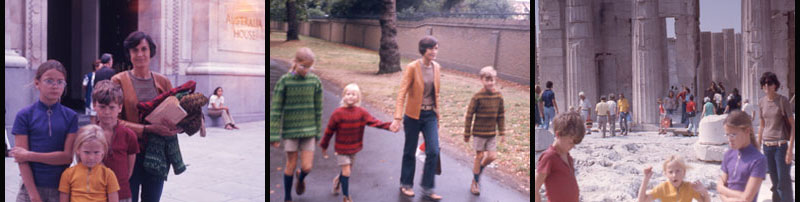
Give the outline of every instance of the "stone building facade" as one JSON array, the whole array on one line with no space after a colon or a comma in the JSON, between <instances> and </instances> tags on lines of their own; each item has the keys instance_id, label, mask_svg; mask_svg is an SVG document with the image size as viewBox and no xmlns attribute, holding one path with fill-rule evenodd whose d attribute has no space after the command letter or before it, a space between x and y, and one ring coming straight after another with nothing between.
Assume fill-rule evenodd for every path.
<instances>
[{"instance_id":1,"label":"stone building facade","mask_svg":"<svg viewBox=\"0 0 800 202\"><path fill-rule=\"evenodd\" d=\"M657 98L666 96L670 86L688 86L699 101L711 81L723 81L728 92L737 87L751 103L763 96L756 79L764 72L772 71L779 75L782 83L787 85L778 92L789 97L794 94L794 33L794 1L786 0L763 1L742 0L742 34L736 34L733 29L725 29L718 33L699 32L699 0L539 0L539 29L536 46L536 84L543 84L547 81L552 81L561 112L579 103L578 92L584 92L590 102L596 103L602 95L623 93L631 102L633 120L637 126L656 125L658 118ZM669 40L666 36L666 18L675 18L675 38Z\"/></svg>"},{"instance_id":2,"label":"stone building facade","mask_svg":"<svg viewBox=\"0 0 800 202\"><path fill-rule=\"evenodd\" d=\"M156 55L151 60L151 71L160 73L168 77L175 87L189 80L196 80L197 86L196 91L209 96L216 87L222 87L231 113L237 121L264 120L266 97L265 83L266 39L266 9L264 1L248 0L195 1L185 0L140 0L118 1L84 0L5 0L5 93L6 120L12 120L17 111L38 99L38 92L29 85L38 66L49 58L59 60L67 69L67 86L61 102L77 111L83 111L81 82L84 75L92 71L91 64L104 53L113 53L115 70L122 71L129 69L122 45L123 40L133 31L142 31L151 36L157 45ZM207 117L206 121L216 122L218 118ZM14 123L6 121L6 125Z\"/></svg>"}]
</instances>

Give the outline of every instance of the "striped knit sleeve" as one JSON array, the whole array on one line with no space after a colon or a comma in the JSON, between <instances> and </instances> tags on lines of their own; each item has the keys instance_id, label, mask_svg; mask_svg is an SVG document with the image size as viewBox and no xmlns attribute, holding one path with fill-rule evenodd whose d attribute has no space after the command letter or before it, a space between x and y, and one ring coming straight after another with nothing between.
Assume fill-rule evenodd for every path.
<instances>
[{"instance_id":1,"label":"striped knit sleeve","mask_svg":"<svg viewBox=\"0 0 800 202\"><path fill-rule=\"evenodd\" d=\"M477 93L471 99L469 104L467 108L467 111L465 117L465 129L464 136L469 136L471 135L473 120L474 119L476 110L478 103Z\"/></svg>"},{"instance_id":2,"label":"striped knit sleeve","mask_svg":"<svg viewBox=\"0 0 800 202\"><path fill-rule=\"evenodd\" d=\"M286 76L282 76L275 85L273 92L272 99L270 114L270 137L269 135L270 142L275 142L280 141L281 137L282 123L282 118L283 108L285 96L285 82Z\"/></svg>"},{"instance_id":3,"label":"striped knit sleeve","mask_svg":"<svg viewBox=\"0 0 800 202\"><path fill-rule=\"evenodd\" d=\"M337 122L339 115L338 110L335 110L334 112L329 119L329 122L325 131L325 133L321 141L320 142L320 147L323 149L327 149L330 141L335 132L338 130L338 120Z\"/></svg>"},{"instance_id":4,"label":"striped knit sleeve","mask_svg":"<svg viewBox=\"0 0 800 202\"><path fill-rule=\"evenodd\" d=\"M386 130L389 130L389 128L391 124L391 122L383 122L379 120L372 116L369 112L362 108L361 110L363 115L362 115L365 121L366 119L366 124L372 127L379 128Z\"/></svg>"},{"instance_id":5,"label":"striped knit sleeve","mask_svg":"<svg viewBox=\"0 0 800 202\"><path fill-rule=\"evenodd\" d=\"M316 86L314 94L314 103L315 117L316 137L318 140L321 136L322 132L322 128L323 100L323 87L321 81L317 78Z\"/></svg>"},{"instance_id":6,"label":"striped knit sleeve","mask_svg":"<svg viewBox=\"0 0 800 202\"><path fill-rule=\"evenodd\" d=\"M504 101L502 96L500 95L498 95L499 103L499 108L497 118L497 122L499 134L500 135L502 136L505 135L505 123L504 112L505 114L504 105Z\"/></svg>"}]
</instances>

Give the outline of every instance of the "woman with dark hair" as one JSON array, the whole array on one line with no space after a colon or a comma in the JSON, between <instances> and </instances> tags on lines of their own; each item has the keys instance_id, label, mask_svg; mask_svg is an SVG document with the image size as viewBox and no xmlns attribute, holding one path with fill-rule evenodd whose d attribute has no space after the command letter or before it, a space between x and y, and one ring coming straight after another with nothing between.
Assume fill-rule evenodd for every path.
<instances>
[{"instance_id":1,"label":"woman with dark hair","mask_svg":"<svg viewBox=\"0 0 800 202\"><path fill-rule=\"evenodd\" d=\"M228 106L223 106L224 102L223 91L222 87L217 87L213 92L209 99L209 105L208 114L211 116L222 116L225 123L225 129L230 130L239 129L235 124L230 114Z\"/></svg>"},{"instance_id":2,"label":"woman with dark hair","mask_svg":"<svg viewBox=\"0 0 800 202\"><path fill-rule=\"evenodd\" d=\"M168 78L156 72L151 72L150 60L156 55L156 45L152 38L143 32L137 31L130 34L123 42L125 57L134 67L130 70L121 72L113 76L111 81L121 86L123 93L123 110L119 124L133 130L136 134L139 143L140 151L146 151L148 137L154 135L173 138L180 130L172 123L165 121L161 123L146 123L141 121L137 104L142 101L149 101L162 93L173 88ZM155 173L147 172L143 164L145 155L136 155L134 170L130 179L130 183L133 201L139 201L139 192L141 187L141 201L160 201L166 177ZM166 161L157 161L158 166L169 166ZM175 167L176 173L180 169Z\"/></svg>"},{"instance_id":3,"label":"woman with dark hair","mask_svg":"<svg viewBox=\"0 0 800 202\"><path fill-rule=\"evenodd\" d=\"M768 172L772 183L772 197L773 201L778 202L793 201L792 179L790 177L790 170L794 156L793 152L793 148L795 140L794 117L788 115L792 113L790 103L788 98L776 92L780 87L780 82L775 74L771 72L765 72L760 79L760 85L766 96L759 99L758 104L760 118L758 141L757 145L763 146L763 152L767 159Z\"/></svg>"},{"instance_id":4,"label":"woman with dark hair","mask_svg":"<svg viewBox=\"0 0 800 202\"><path fill-rule=\"evenodd\" d=\"M410 197L414 197L413 182L415 167L415 151L419 138L419 133L422 132L426 146L425 150L426 156L423 168L422 185L424 197L433 200L439 200L443 198L433 192L435 176L439 161L438 125L440 113L439 109L440 71L440 65L434 61L438 51L438 42L433 36L425 36L419 42L419 52L423 57L408 64L404 70L395 106L394 120L391 125L391 130L396 132L402 126L405 133L405 139L400 180L401 184L400 193Z\"/></svg>"}]
</instances>

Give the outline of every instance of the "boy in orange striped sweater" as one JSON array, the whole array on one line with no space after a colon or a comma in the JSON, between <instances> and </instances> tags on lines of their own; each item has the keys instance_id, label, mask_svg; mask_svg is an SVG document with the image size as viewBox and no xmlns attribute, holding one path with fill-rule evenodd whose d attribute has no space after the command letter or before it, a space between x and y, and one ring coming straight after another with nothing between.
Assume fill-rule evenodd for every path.
<instances>
[{"instance_id":1,"label":"boy in orange striped sweater","mask_svg":"<svg viewBox=\"0 0 800 202\"><path fill-rule=\"evenodd\" d=\"M473 96L467 109L465 127L464 141L469 142L470 136L475 136L473 146L476 151L475 161L473 169L474 178L470 190L474 195L479 195L479 178L485 167L496 159L496 142L495 137L499 134L501 138L501 143L504 143L504 108L502 95L494 87L497 74L493 67L488 66L481 69L480 74L480 79L484 87L477 93Z\"/></svg>"}]
</instances>

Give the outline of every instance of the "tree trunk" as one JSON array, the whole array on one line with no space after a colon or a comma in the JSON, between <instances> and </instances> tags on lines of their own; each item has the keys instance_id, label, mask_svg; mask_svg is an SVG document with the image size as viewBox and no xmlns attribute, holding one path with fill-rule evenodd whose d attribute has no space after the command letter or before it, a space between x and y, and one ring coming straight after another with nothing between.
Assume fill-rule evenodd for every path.
<instances>
[{"instance_id":1,"label":"tree trunk","mask_svg":"<svg viewBox=\"0 0 800 202\"><path fill-rule=\"evenodd\" d=\"M295 0L287 0L286 2L287 18L288 24L287 37L287 41L294 40L299 40L298 33L298 24L296 12Z\"/></svg>"},{"instance_id":2,"label":"tree trunk","mask_svg":"<svg viewBox=\"0 0 800 202\"><path fill-rule=\"evenodd\" d=\"M396 21L396 17L395 0L383 0L384 6L384 12L380 18L381 34L379 54L380 58L378 74L392 73L401 71L400 64L400 57L396 40L395 40L397 33L395 21Z\"/></svg>"}]
</instances>

